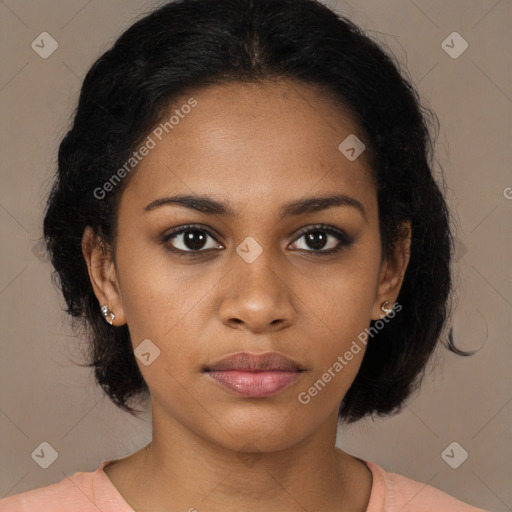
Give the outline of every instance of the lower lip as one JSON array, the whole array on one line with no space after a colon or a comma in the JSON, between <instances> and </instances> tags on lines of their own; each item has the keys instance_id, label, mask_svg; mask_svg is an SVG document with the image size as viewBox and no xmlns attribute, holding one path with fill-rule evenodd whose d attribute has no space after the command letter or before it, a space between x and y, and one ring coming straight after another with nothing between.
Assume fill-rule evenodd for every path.
<instances>
[{"instance_id":1,"label":"lower lip","mask_svg":"<svg viewBox=\"0 0 512 512\"><path fill-rule=\"evenodd\" d=\"M266 397L275 393L283 389L299 378L300 371L265 371L257 372L233 370L227 371L209 371L208 374L218 382L236 393L245 397L257 398Z\"/></svg>"}]
</instances>

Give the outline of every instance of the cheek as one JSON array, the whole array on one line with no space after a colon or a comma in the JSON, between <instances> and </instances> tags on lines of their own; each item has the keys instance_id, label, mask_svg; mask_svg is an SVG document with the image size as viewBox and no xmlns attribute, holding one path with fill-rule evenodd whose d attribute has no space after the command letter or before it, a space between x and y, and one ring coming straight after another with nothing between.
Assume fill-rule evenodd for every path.
<instances>
[{"instance_id":1,"label":"cheek","mask_svg":"<svg viewBox=\"0 0 512 512\"><path fill-rule=\"evenodd\" d=\"M202 348L200 335L202 328L198 318L206 304L208 291L216 283L204 279L204 270L190 266L185 269L175 263L171 263L160 247L135 249L119 240L117 264L120 279L120 288L124 312L127 322L132 345L136 352L139 346L149 346L149 352L153 351L159 355L147 366L137 357L137 364L152 393L159 389L172 390L172 396L180 396L181 385L190 385L190 377L200 368Z\"/></svg>"},{"instance_id":2,"label":"cheek","mask_svg":"<svg viewBox=\"0 0 512 512\"><path fill-rule=\"evenodd\" d=\"M307 301L316 315L330 330L332 334L340 335L338 342L355 336L369 324L377 290L379 267L378 255L373 255L371 251L362 251L362 246L360 250L354 250L343 259L341 263L334 266L325 274L321 276L315 274L314 279L306 278L314 282L314 288L310 285L310 293L305 294Z\"/></svg>"},{"instance_id":3,"label":"cheek","mask_svg":"<svg viewBox=\"0 0 512 512\"><path fill-rule=\"evenodd\" d=\"M310 352L316 364L310 382L316 382L317 391L311 390L312 394L321 390L323 394L332 393L341 397L346 391L356 376L366 349L367 333L371 318L371 313L377 289L380 252L371 249L374 244L369 244L363 251L364 243L344 259L342 263L331 270L329 278L315 279L316 285L314 293L309 293L304 312L309 318L307 336L311 344Z\"/></svg>"},{"instance_id":4,"label":"cheek","mask_svg":"<svg viewBox=\"0 0 512 512\"><path fill-rule=\"evenodd\" d=\"M134 345L145 339L160 338L163 332L171 330L185 315L192 306L187 300L184 291L189 290L183 276L187 273L181 272L178 265L173 265L166 259L164 249L156 244L152 246L144 239L131 244L127 240L120 237L118 243L117 265L120 278L120 288L123 307Z\"/></svg>"},{"instance_id":5,"label":"cheek","mask_svg":"<svg viewBox=\"0 0 512 512\"><path fill-rule=\"evenodd\" d=\"M308 351L312 367L297 394L297 402L308 408L309 413L320 416L326 409L331 410L337 407L358 373L366 348L367 337L365 330L370 323L368 293L359 293L360 287L350 287L350 283L345 283L347 287L326 299L325 294L321 299L322 320L320 321L312 317L309 329L304 335L304 342L309 343Z\"/></svg>"}]
</instances>

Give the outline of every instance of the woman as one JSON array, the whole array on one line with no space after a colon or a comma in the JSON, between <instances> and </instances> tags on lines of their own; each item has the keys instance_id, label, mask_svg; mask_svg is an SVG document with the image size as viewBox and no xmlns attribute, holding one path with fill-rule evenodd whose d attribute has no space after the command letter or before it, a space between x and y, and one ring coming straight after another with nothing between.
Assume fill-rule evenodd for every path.
<instances>
[{"instance_id":1,"label":"woman","mask_svg":"<svg viewBox=\"0 0 512 512\"><path fill-rule=\"evenodd\" d=\"M350 22L314 0L184 0L167 4L131 26L93 66L84 81L73 125L60 145L57 175L44 220L44 234L70 315L90 329L91 363L98 383L117 406L135 415L134 402L150 397L153 426L152 442L126 458L103 462L95 472L79 473L56 484L16 495L0 502L0 511L254 511L479 511L445 493L348 454L335 446L338 419L349 424L366 416L396 413L416 386L447 322L451 287L450 264L452 245L447 208L430 168L431 138L416 94L386 54ZM458 353L450 336L449 348Z\"/></svg>"}]
</instances>

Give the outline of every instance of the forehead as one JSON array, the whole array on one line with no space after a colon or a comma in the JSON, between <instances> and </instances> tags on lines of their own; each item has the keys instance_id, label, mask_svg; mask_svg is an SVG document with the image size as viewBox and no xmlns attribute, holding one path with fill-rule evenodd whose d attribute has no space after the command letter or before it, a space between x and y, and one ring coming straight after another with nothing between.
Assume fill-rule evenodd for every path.
<instances>
[{"instance_id":1,"label":"forehead","mask_svg":"<svg viewBox=\"0 0 512 512\"><path fill-rule=\"evenodd\" d=\"M138 165L123 195L121 204L129 199L132 206L144 204L170 193L207 194L229 199L230 203L241 210L258 209L264 200L267 210L270 203L275 204L277 210L286 198L294 199L311 194L339 192L357 196L361 202L371 203L375 194L373 181L364 151L357 159L350 161L339 149L339 144L351 135L363 139L360 127L342 106L334 102L317 87L286 81L276 82L223 84L201 89L173 101L160 124L148 135L152 140L152 148ZM183 107L194 103L194 108Z\"/></svg>"}]
</instances>

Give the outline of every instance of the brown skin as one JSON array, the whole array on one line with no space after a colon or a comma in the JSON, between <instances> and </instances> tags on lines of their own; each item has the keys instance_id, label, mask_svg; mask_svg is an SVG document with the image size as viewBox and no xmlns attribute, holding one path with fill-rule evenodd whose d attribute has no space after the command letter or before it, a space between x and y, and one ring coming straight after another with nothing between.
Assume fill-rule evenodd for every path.
<instances>
[{"instance_id":1,"label":"brown skin","mask_svg":"<svg viewBox=\"0 0 512 512\"><path fill-rule=\"evenodd\" d=\"M365 350L361 351L305 406L297 398L325 373L370 323L385 316L379 306L386 300L395 303L409 259L410 234L381 265L376 187L364 153L352 163L339 152L338 146L351 132L364 139L351 117L314 87L290 82L255 84L232 84L206 88L192 95L199 103L139 164L121 197L115 262L92 243L90 227L84 232L83 249L94 291L100 304L107 304L115 314L114 327L127 323L134 348L147 338L160 348L161 354L149 367L136 360L150 390L153 424L152 442L137 452L106 467L105 472L129 504L138 512L198 510L212 512L270 510L274 512L317 511L366 511L372 483L370 470L360 461L335 447L339 404L357 374ZM204 367L239 351L261 352L276 351L286 355L308 369L290 386L267 398L244 398L224 388L202 371ZM235 217L207 214L181 206L167 205L145 213L144 208L155 199L176 193L209 195L232 204L237 213ZM352 206L336 206L318 212L280 218L281 205L307 196L345 193L363 203L365 216ZM332 234L324 246L311 244L298 230L323 223L345 231L356 240L330 256L320 254L340 243ZM194 248L181 235L161 245L160 240L174 229L193 222L212 233L193 257L178 257L165 246L192 252ZM264 250L256 260L248 264L235 250L250 235ZM241 452L257 452L255 459L242 459ZM186 102L188 96L173 104L173 110Z\"/></svg>"}]
</instances>

